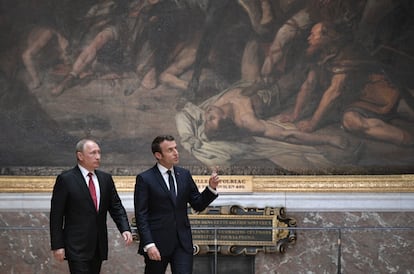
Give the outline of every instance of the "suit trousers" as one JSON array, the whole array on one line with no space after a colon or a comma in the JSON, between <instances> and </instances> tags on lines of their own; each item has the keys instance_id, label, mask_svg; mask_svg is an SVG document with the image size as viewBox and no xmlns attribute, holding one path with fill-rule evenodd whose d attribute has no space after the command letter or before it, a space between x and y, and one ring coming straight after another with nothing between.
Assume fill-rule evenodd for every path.
<instances>
[{"instance_id":1,"label":"suit trousers","mask_svg":"<svg viewBox=\"0 0 414 274\"><path fill-rule=\"evenodd\" d=\"M99 274L101 269L102 261L99 254L98 249L97 247L93 258L91 260L85 261L78 261L68 260L69 269L71 274Z\"/></svg>"},{"instance_id":2,"label":"suit trousers","mask_svg":"<svg viewBox=\"0 0 414 274\"><path fill-rule=\"evenodd\" d=\"M160 261L150 260L147 254L144 255L145 261L145 274L165 274L168 264L170 264L172 274L192 274L193 264L193 254L187 252L182 248L180 244L177 243L177 245L173 253L169 256L162 256Z\"/></svg>"}]
</instances>

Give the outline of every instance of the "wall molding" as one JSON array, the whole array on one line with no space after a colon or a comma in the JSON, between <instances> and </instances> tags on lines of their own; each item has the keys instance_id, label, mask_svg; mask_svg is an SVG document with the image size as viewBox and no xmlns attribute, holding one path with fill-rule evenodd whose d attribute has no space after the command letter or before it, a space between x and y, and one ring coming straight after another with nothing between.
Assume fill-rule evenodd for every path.
<instances>
[{"instance_id":1,"label":"wall molding","mask_svg":"<svg viewBox=\"0 0 414 274\"><path fill-rule=\"evenodd\" d=\"M298 192L313 193L325 192L344 193L414 193L414 174L400 174L398 175L362 175L302 176L239 176L241 175L230 176L222 175L223 185L230 184L235 181L247 186L245 192L250 193ZM51 192L56 178L55 176L0 176L0 193L27 193L38 192L43 193ZM114 176L114 180L116 184L118 191L125 192L133 192L135 183L135 176ZM208 180L209 176L193 176L197 184L204 185ZM222 188L218 190L222 193L242 193L243 191Z\"/></svg>"},{"instance_id":2,"label":"wall molding","mask_svg":"<svg viewBox=\"0 0 414 274\"><path fill-rule=\"evenodd\" d=\"M362 175L342 176L222 176L223 184L237 182L248 186L248 191L243 192L226 189L219 189L220 195L218 199L214 201L212 205L219 206L232 204L248 207L284 207L289 211L380 211L414 211L414 174L406 175L384 175L366 176ZM51 195L56 176L0 176L0 210L7 211L49 211ZM128 211L133 212L134 208L133 201L133 194L135 182L135 176L114 176L114 180L124 205ZM209 176L193 176L199 187L208 181Z\"/></svg>"},{"instance_id":3,"label":"wall molding","mask_svg":"<svg viewBox=\"0 0 414 274\"><path fill-rule=\"evenodd\" d=\"M285 207L288 212L312 212L316 211L321 212L401 212L405 211L414 212L414 193L290 193L282 193L279 192L275 193L231 194L223 194L210 205L214 206L237 205L245 207ZM50 206L51 193L0 193L0 211L36 211L49 212ZM134 212L134 208L133 193L120 192L120 197L125 207L128 212Z\"/></svg>"}]
</instances>

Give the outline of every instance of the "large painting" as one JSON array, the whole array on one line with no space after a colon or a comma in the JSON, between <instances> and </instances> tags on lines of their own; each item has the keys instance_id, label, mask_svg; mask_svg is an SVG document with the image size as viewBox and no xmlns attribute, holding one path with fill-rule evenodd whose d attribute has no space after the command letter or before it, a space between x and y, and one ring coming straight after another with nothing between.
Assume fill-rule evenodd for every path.
<instances>
[{"instance_id":1,"label":"large painting","mask_svg":"<svg viewBox=\"0 0 414 274\"><path fill-rule=\"evenodd\" d=\"M180 163L200 175L207 174L212 166L220 166L223 173L243 175L316 174L397 174L414 173L414 2L383 0L130 0L28 0L24 1L0 0L0 125L0 175L52 175L59 169L75 164L74 145L80 138L94 138L101 145L104 167L117 175L133 175L155 163L149 146L156 135L170 134L176 137L180 153Z\"/></svg>"}]
</instances>

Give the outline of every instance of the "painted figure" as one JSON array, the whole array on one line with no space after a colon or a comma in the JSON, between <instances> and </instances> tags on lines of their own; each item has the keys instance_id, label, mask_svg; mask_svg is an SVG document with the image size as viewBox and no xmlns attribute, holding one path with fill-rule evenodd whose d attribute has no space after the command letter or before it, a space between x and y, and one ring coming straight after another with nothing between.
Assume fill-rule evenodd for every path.
<instances>
[{"instance_id":1,"label":"painted figure","mask_svg":"<svg viewBox=\"0 0 414 274\"><path fill-rule=\"evenodd\" d=\"M300 119L301 111L313 92L323 91L318 105L311 116L298 123L299 129L305 132L311 132L320 127L324 117L333 115L330 111L337 109L341 112L342 126L350 132L371 138L400 145L414 145L414 136L406 129L393 125L390 121L396 113L398 104L401 98L399 90L386 75L377 62L369 58L367 54L359 55L357 54L361 48L355 48L352 43L346 41L343 34L339 33L332 24L325 22L315 24L308 39L309 46L306 53L310 56L317 54L318 58L313 69L309 71L308 76L301 88L297 97L293 112L284 116L284 121L296 121Z\"/></svg>"}]
</instances>

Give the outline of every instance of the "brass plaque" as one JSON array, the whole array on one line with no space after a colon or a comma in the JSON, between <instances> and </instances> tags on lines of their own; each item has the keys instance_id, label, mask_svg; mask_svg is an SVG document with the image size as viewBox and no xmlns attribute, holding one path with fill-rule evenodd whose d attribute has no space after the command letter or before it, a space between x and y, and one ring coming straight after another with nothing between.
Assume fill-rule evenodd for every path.
<instances>
[{"instance_id":1,"label":"brass plaque","mask_svg":"<svg viewBox=\"0 0 414 274\"><path fill-rule=\"evenodd\" d=\"M201 245L210 245L214 244L221 245L245 245L249 246L266 245L272 246L276 244L277 236L277 229L273 229L273 227L278 227L279 223L277 220L276 216L242 216L222 215L190 215L190 220L193 236L193 241Z\"/></svg>"},{"instance_id":2,"label":"brass plaque","mask_svg":"<svg viewBox=\"0 0 414 274\"><path fill-rule=\"evenodd\" d=\"M194 245L194 255L201 255L216 252L226 255L254 255L261 251L268 253L278 252L283 253L286 251L288 246L296 242L296 230L289 228L296 227L296 220L292 218L287 217L283 207L278 208L272 207L259 208L253 207L242 207L235 204L230 206L220 206L216 207L212 206L200 213L189 212L189 217L191 225Z\"/></svg>"}]
</instances>

